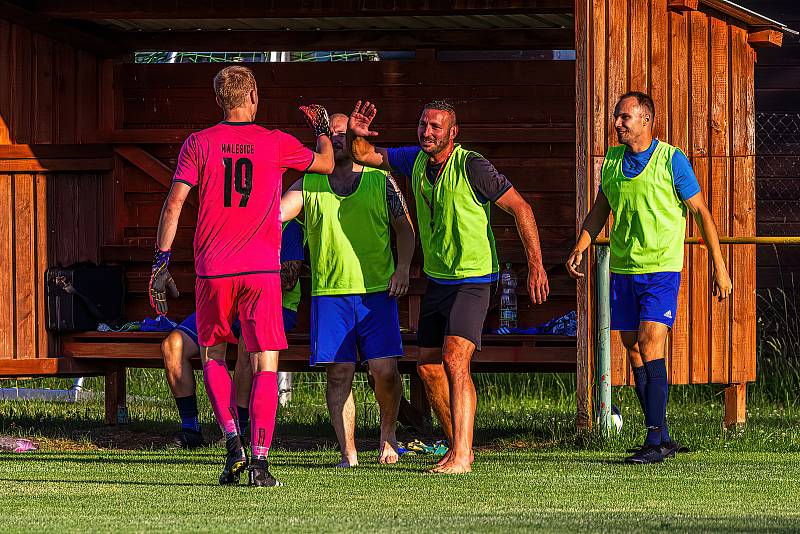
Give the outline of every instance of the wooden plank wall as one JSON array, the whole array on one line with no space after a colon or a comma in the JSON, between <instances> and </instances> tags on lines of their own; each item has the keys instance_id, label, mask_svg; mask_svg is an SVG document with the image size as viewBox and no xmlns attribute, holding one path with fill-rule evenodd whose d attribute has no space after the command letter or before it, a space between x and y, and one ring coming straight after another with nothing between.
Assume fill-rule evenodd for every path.
<instances>
[{"instance_id":1,"label":"wooden plank wall","mask_svg":"<svg viewBox=\"0 0 800 534\"><path fill-rule=\"evenodd\" d=\"M357 99L371 99L379 106L375 127L381 134L377 142L389 145L416 143L416 123L423 103L441 97L455 101L460 125L460 138L465 146L483 153L504 173L534 206L543 243L545 267L561 265L574 239L574 67L574 61L437 61L431 52L419 52L416 60L355 63L319 63L251 64L259 83L261 103L258 120L266 125L287 130L310 144L311 137L296 106L314 101L325 105L330 112L349 113ZM190 131L210 126L222 118L214 101L211 80L222 64L139 65L127 64L120 69L116 106L119 110L116 138L137 139L139 146L173 169L179 148L174 138L181 139ZM117 160L115 173L120 179L109 213L113 211L119 239L103 247L103 259L126 262L129 273L129 318L139 318L148 312L144 293L158 218L167 188L123 159ZM181 218L171 269L184 296L171 306L177 319L194 309L191 246L197 210L186 205ZM519 300L519 324L532 326L575 309L575 288L562 269L551 277L552 295L545 306L533 307L525 296ZM512 218L497 208L491 213L501 262L510 261L525 277L525 257ZM403 324L412 324L416 317L415 306L402 301ZM302 304L299 330L307 326L307 306ZM497 311L490 312L488 326L496 325ZM287 174L285 186L297 178L297 174ZM425 283L420 279L415 288L420 291ZM418 248L415 261L422 259Z\"/></svg>"},{"instance_id":2,"label":"wooden plank wall","mask_svg":"<svg viewBox=\"0 0 800 534\"><path fill-rule=\"evenodd\" d=\"M44 276L47 266L99 259L99 238L102 226L96 207L100 199L100 185L109 161L95 156L102 148L78 149L76 144L88 141L96 134L98 117L98 86L97 71L101 63L92 55L36 34L21 26L0 20L0 181L0 339L0 359L40 358L55 354L55 344L45 329L44 308Z\"/></svg>"},{"instance_id":3,"label":"wooden plank wall","mask_svg":"<svg viewBox=\"0 0 800 534\"><path fill-rule=\"evenodd\" d=\"M617 144L612 112L618 96L631 89L651 93L656 105L655 136L682 149L690 159L721 234L744 236L755 235L755 147L753 70L755 54L747 42L747 31L697 11L677 12L667 11L667 0L596 0L584 3L592 22L585 60L591 67L583 89L579 88L578 95L589 103L591 127L582 143L591 163L580 189L593 199L600 179L600 168L607 146ZM676 323L666 351L671 382L676 384L699 383L737 383L755 380L755 250L753 246L722 247L734 282L733 298L722 305L712 299L708 252L703 247L687 247ZM632 374L617 332L612 335L612 380L614 385L632 384ZM699 235L696 226L690 221L687 235Z\"/></svg>"}]
</instances>

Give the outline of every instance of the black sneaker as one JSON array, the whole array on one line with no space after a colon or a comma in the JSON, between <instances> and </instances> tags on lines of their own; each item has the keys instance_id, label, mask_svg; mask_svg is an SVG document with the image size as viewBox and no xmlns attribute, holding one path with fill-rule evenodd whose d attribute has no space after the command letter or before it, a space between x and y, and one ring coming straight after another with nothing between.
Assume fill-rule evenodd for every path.
<instances>
[{"instance_id":1,"label":"black sneaker","mask_svg":"<svg viewBox=\"0 0 800 534\"><path fill-rule=\"evenodd\" d=\"M253 460L251 464L248 468L249 474L249 485L256 487L273 487L284 486L281 482L274 478L269 471L269 463L265 460Z\"/></svg>"},{"instance_id":2,"label":"black sneaker","mask_svg":"<svg viewBox=\"0 0 800 534\"><path fill-rule=\"evenodd\" d=\"M674 440L669 442L661 442L661 451L662 455L666 458L670 458L674 457L678 453L686 453L691 452L689 448Z\"/></svg>"},{"instance_id":3,"label":"black sneaker","mask_svg":"<svg viewBox=\"0 0 800 534\"><path fill-rule=\"evenodd\" d=\"M174 434L173 437L172 443L175 448L188 449L194 449L205 446L205 443L201 432L190 429L183 429L183 428Z\"/></svg>"},{"instance_id":4,"label":"black sneaker","mask_svg":"<svg viewBox=\"0 0 800 534\"><path fill-rule=\"evenodd\" d=\"M219 479L219 485L230 485L239 483L240 474L248 465L247 455L241 443L240 437L237 435L230 438L226 441L226 446L227 452L225 465Z\"/></svg>"},{"instance_id":5,"label":"black sneaker","mask_svg":"<svg viewBox=\"0 0 800 534\"><path fill-rule=\"evenodd\" d=\"M632 464L646 464L659 463L663 461L664 457L662 454L660 446L649 445L645 445L637 452L631 456L625 459L625 463Z\"/></svg>"}]
</instances>

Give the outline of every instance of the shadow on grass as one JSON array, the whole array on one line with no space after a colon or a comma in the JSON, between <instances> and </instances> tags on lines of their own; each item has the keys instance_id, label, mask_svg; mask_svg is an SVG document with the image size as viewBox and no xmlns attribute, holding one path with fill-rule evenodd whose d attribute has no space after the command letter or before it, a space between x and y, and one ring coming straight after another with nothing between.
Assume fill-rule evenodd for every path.
<instances>
[{"instance_id":1,"label":"shadow on grass","mask_svg":"<svg viewBox=\"0 0 800 534\"><path fill-rule=\"evenodd\" d=\"M223 465L223 460L221 456L216 460L199 458L171 457L173 456L138 458L116 458L93 454L84 457L72 455L67 455L31 452L33 453L0 453L0 461L9 460L16 462L41 462L91 464L96 465L100 463L119 465L132 464L161 465Z\"/></svg>"},{"instance_id":2,"label":"shadow on grass","mask_svg":"<svg viewBox=\"0 0 800 534\"><path fill-rule=\"evenodd\" d=\"M37 482L69 484L93 484L114 486L118 485L135 486L183 487L237 487L235 486L220 486L219 484L209 483L168 482L140 481L142 482L134 481L113 480L103 479L83 479L79 480L71 479L12 479L0 478L0 482L10 482L14 483L25 482Z\"/></svg>"}]
</instances>

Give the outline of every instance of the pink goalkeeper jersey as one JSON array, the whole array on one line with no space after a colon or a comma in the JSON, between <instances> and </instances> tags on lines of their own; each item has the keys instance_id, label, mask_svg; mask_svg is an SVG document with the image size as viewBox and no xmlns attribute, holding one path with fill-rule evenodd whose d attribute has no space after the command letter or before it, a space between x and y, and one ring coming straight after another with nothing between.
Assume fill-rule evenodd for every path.
<instances>
[{"instance_id":1,"label":"pink goalkeeper jersey","mask_svg":"<svg viewBox=\"0 0 800 534\"><path fill-rule=\"evenodd\" d=\"M266 272L279 272L281 235L280 206L283 173L289 168L304 171L312 164L315 154L292 136L279 130L269 130L252 123L221 122L213 127L191 134L182 146L173 180L199 187L200 204L194 242L195 270L199 277L214 277Z\"/></svg>"}]
</instances>

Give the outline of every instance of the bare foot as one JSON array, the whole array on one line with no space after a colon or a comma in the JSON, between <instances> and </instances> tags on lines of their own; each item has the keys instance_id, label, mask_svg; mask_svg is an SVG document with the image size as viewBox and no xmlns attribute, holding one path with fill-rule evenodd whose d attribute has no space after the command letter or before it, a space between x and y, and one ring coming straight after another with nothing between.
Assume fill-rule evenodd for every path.
<instances>
[{"instance_id":1,"label":"bare foot","mask_svg":"<svg viewBox=\"0 0 800 534\"><path fill-rule=\"evenodd\" d=\"M440 467L444 465L450 461L451 452L449 449L448 452L437 462L436 467ZM470 464L474 463L474 453L471 449L470 454L469 462Z\"/></svg>"},{"instance_id":2,"label":"bare foot","mask_svg":"<svg viewBox=\"0 0 800 534\"><path fill-rule=\"evenodd\" d=\"M351 461L343 458L341 462L335 465L334 468L350 468L358 466L358 462L356 458Z\"/></svg>"},{"instance_id":3,"label":"bare foot","mask_svg":"<svg viewBox=\"0 0 800 534\"><path fill-rule=\"evenodd\" d=\"M397 446L396 442L387 441L382 441L382 445L380 453L379 462L381 464L396 464L399 460L399 455L397 451Z\"/></svg>"},{"instance_id":4,"label":"bare foot","mask_svg":"<svg viewBox=\"0 0 800 534\"><path fill-rule=\"evenodd\" d=\"M462 474L471 472L471 462L459 461L454 459L444 464L437 466L427 472L429 473L440 474Z\"/></svg>"},{"instance_id":5,"label":"bare foot","mask_svg":"<svg viewBox=\"0 0 800 534\"><path fill-rule=\"evenodd\" d=\"M451 463L433 469L431 472L439 474L466 474L472 471L470 462L460 463L451 462Z\"/></svg>"}]
</instances>

